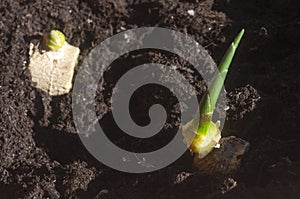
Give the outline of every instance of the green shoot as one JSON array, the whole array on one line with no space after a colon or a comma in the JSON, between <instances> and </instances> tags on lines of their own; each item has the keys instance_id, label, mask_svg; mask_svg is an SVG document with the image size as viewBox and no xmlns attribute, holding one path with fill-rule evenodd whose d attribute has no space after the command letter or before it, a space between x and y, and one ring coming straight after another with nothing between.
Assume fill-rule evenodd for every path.
<instances>
[{"instance_id":1,"label":"green shoot","mask_svg":"<svg viewBox=\"0 0 300 199\"><path fill-rule=\"evenodd\" d=\"M45 47L47 50L51 50L53 51L58 50L64 46L65 42L65 35L61 32L58 30L52 30L50 31L52 32L45 34L44 39L44 43Z\"/></svg>"},{"instance_id":2,"label":"green shoot","mask_svg":"<svg viewBox=\"0 0 300 199\"><path fill-rule=\"evenodd\" d=\"M209 88L210 93L206 93L204 97L203 98L205 101L203 107L200 107L200 113L203 114L212 114L215 108L216 103L225 80L229 68L233 58L236 50L244 33L244 29L241 30L241 31L232 43L226 52L219 65L219 71L212 84L210 90Z\"/></svg>"},{"instance_id":3,"label":"green shoot","mask_svg":"<svg viewBox=\"0 0 300 199\"><path fill-rule=\"evenodd\" d=\"M233 58L236 50L242 37L244 33L244 28L231 44L221 61L218 68L219 70L210 86L209 92L205 93L200 102L199 108L200 114L199 126L195 129L192 121L183 127L183 134L187 144L190 137L189 133L192 133L196 134L194 138L190 147L191 152L198 154L200 158L205 157L213 148L217 146L219 141L221 138L221 133L219 129L219 123L214 123L212 120L212 116L219 96L227 74L229 68Z\"/></svg>"}]
</instances>

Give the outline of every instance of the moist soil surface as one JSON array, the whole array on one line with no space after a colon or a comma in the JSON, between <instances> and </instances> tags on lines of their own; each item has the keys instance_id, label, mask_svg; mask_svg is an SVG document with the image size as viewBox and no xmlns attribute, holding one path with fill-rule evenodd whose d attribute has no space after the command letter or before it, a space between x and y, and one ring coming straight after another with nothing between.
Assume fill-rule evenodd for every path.
<instances>
[{"instance_id":1,"label":"moist soil surface","mask_svg":"<svg viewBox=\"0 0 300 199\"><path fill-rule=\"evenodd\" d=\"M0 198L171 198L295 198L299 197L300 154L299 135L300 89L299 69L300 61L300 3L296 0L250 0L246 1L236 0L174 0L161 1L131 0L123 1L113 0L99 1L88 0L78 1L74 0L58 1L24 0L14 1L2 0L0 4L0 168ZM189 35L207 49L217 64L227 47L239 30L245 28L246 32L232 65L225 84L229 101L226 121L222 134L226 136L237 136L250 142L250 148L241 159L241 165L237 171L225 174L202 172L193 167L191 154L187 152L166 168L154 172L141 174L132 174L120 172L103 165L91 156L79 139L72 117L72 94L53 97L35 88L28 71L30 42L38 43L44 34L52 29L58 29L65 33L68 42L81 49L78 67L92 49L110 36L128 29L151 26L169 28ZM140 64L152 62L177 67L197 90L200 98L205 86L197 75L193 76L188 72L191 67L185 60L166 52L151 50L132 52L117 59L106 73L104 80L99 81L95 107L100 124L111 141L120 147L137 152L145 152L161 148L173 138L180 122L179 118L178 101L174 95L163 87L152 85L145 86L135 92L130 105L133 120L140 125L149 124L148 111L150 106L156 103L162 104L166 109L168 117L165 125L160 133L149 140L134 139L121 132L114 122L110 107L112 90L118 79L129 69Z\"/></svg>"}]
</instances>

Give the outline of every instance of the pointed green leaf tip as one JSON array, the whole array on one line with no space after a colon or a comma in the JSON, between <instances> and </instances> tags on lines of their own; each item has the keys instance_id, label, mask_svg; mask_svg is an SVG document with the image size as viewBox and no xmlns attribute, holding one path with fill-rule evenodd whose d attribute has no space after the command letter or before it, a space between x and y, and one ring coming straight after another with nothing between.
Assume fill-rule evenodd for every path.
<instances>
[{"instance_id":1,"label":"pointed green leaf tip","mask_svg":"<svg viewBox=\"0 0 300 199\"><path fill-rule=\"evenodd\" d=\"M235 46L236 49L237 47L240 42L240 41L244 34L245 30L243 28L235 39L233 43Z\"/></svg>"},{"instance_id":2,"label":"pointed green leaf tip","mask_svg":"<svg viewBox=\"0 0 300 199\"><path fill-rule=\"evenodd\" d=\"M219 96L227 74L229 68L233 58L236 50L245 31L243 28L231 44L230 46L223 57L220 63L218 68L219 70L216 75L213 82L210 86L209 92L205 93L205 94L202 98L200 104L200 113L201 115L206 114L204 115L212 116L217 100Z\"/></svg>"}]
</instances>

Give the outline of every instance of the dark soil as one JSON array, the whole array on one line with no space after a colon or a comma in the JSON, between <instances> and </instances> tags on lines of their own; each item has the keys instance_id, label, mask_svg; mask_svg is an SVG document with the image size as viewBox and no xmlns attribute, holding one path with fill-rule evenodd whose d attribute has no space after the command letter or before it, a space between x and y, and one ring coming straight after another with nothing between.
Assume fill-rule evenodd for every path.
<instances>
[{"instance_id":1,"label":"dark soil","mask_svg":"<svg viewBox=\"0 0 300 199\"><path fill-rule=\"evenodd\" d=\"M114 0L98 1L88 0L78 1L74 0L60 1L23 0L15 1L1 0L0 5L0 169L0 198L200 198L297 198L300 193L300 144L299 123L300 115L300 81L299 76L300 54L300 3L296 0L247 0L174 0L159 1L134 0L122 1ZM72 120L71 94L53 98L33 86L28 69L28 58L29 42L38 42L42 34L52 29L60 29L65 33L69 43L81 48L79 64L96 45L107 38L123 30L145 26L155 26L169 28L188 34L209 50L214 60L218 63L229 43L241 28L246 28L246 33L235 58L226 82L226 87L230 101L227 119L223 132L225 136L234 135L250 142L251 148L242 159L241 167L237 172L224 175L202 173L193 167L191 157L188 152L168 167L155 172L143 174L129 174L116 171L101 164L90 155L81 143ZM106 88L107 92L98 93L96 105L101 124L107 135L119 146L130 150L147 151L159 148L172 139L179 123L176 97L161 87L144 87L135 94L132 108L133 118L140 125L148 124L149 120L146 115L149 106L160 101L170 112L163 132L153 141L129 140L135 144L129 146L129 141L114 124L110 109L110 99L112 86L124 72L117 69L124 65L130 67L151 61L168 65L175 65L181 69L189 66L185 61L164 52L153 51L149 52L134 52L115 61L107 75L106 84L99 84ZM198 88L200 97L204 86L198 78L186 73L191 83ZM195 10L195 17L188 14L189 8ZM145 95L150 99L143 101ZM151 97L154 92L156 98ZM137 110L146 110L141 113Z\"/></svg>"}]
</instances>

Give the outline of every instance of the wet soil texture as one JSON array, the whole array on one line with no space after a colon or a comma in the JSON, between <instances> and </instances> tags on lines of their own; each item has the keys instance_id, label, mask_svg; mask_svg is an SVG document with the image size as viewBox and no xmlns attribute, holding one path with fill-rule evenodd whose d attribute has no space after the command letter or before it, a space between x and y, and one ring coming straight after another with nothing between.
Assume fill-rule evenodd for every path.
<instances>
[{"instance_id":1,"label":"wet soil texture","mask_svg":"<svg viewBox=\"0 0 300 199\"><path fill-rule=\"evenodd\" d=\"M18 1L2 0L0 4L0 198L127 198L168 198L298 198L300 185L300 130L299 126L300 112L300 81L299 77L300 55L300 3L296 0L225 0L122 0L70 0L62 1L22 0ZM91 50L101 42L113 35L128 29L151 26L169 28L189 35L207 49L217 64L227 47L239 30L245 28L246 32L232 65L225 85L229 101L226 122L222 134L226 136L236 136L247 140L250 144L249 150L241 160L241 165L238 171L225 175L200 172L192 163L193 159L188 152L175 162L162 170L144 174L130 174L117 171L105 166L93 158L84 147L79 139L72 119L71 94L55 97L35 88L28 70L30 42L38 43L43 34L53 29L58 29L64 32L69 43L80 48L79 66ZM205 86L201 82L201 78L190 75L185 69L192 68L186 61L169 53L154 50L129 53L115 61L107 72L105 81L99 81L96 108L100 123L110 139L119 146L129 150L146 151L162 147L172 139L180 121L176 97L162 87L144 87L136 92L132 102L132 116L137 124L144 125L148 124L147 109L154 103L162 103L170 113L164 128L156 141L132 140L121 133L113 120L110 107L110 98L113 86L126 69L143 63L152 62L180 67L193 85L198 88L200 97Z\"/></svg>"}]
</instances>

